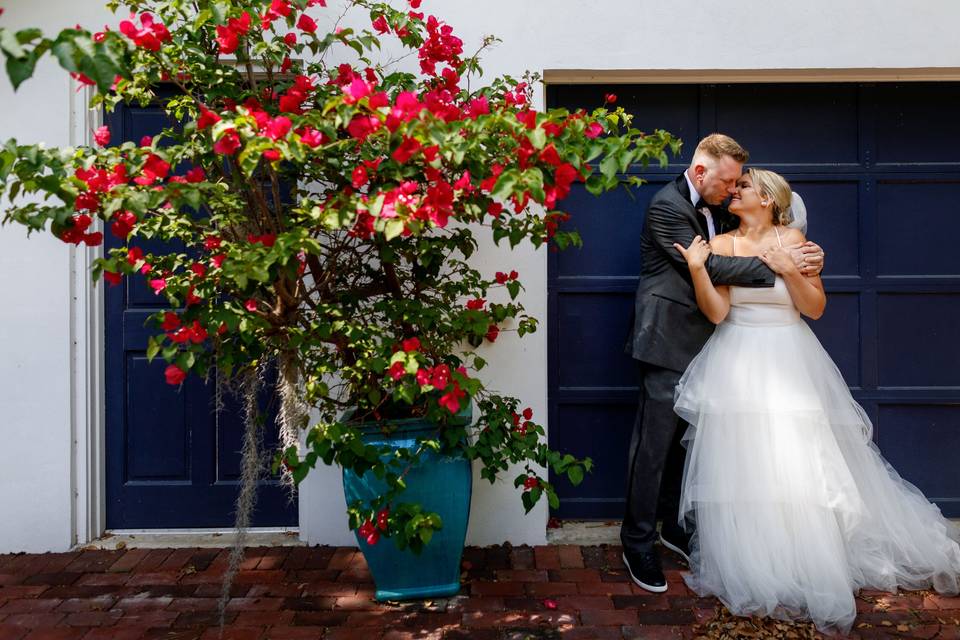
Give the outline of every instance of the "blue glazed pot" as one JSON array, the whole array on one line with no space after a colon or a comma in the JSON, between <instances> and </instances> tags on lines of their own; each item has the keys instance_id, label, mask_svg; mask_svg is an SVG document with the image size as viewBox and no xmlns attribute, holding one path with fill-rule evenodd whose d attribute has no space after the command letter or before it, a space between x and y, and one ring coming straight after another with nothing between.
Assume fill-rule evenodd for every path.
<instances>
[{"instance_id":1,"label":"blue glazed pot","mask_svg":"<svg viewBox=\"0 0 960 640\"><path fill-rule=\"evenodd\" d=\"M428 451L421 458L423 462L407 474L403 501L421 504L425 511L438 513L443 524L418 556L408 549L400 551L389 537L371 546L356 533L358 544L365 557L376 586L375 598L379 601L416 599L454 595L459 592L462 554L466 536L472 492L472 475L470 461L460 456L442 456ZM363 436L363 442L399 448L415 448L417 437L429 437L436 432L436 427L423 419L407 419L389 422L393 431L387 434L375 427L368 429ZM344 496L348 505L356 499L369 500L380 494L387 486L369 471L361 477L349 470L343 470ZM469 406L457 415L469 423L471 411Z\"/></svg>"}]
</instances>

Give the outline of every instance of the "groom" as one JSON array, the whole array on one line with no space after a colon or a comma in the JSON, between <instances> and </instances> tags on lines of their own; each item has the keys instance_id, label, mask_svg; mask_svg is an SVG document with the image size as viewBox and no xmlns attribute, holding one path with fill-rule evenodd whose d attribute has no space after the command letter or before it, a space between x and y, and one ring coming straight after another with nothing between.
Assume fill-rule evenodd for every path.
<instances>
[{"instance_id":1,"label":"groom","mask_svg":"<svg viewBox=\"0 0 960 640\"><path fill-rule=\"evenodd\" d=\"M656 520L662 518L660 543L689 560L688 537L678 523L679 499L685 453L680 441L686 426L673 411L674 389L683 372L714 330L714 325L698 310L687 264L672 244L689 245L696 234L706 239L738 227L738 220L719 206L736 191L735 186L749 155L734 139L722 134L711 134L699 142L690 165L682 175L658 191L650 202L641 237L642 266L635 301L635 319L626 349L640 364L640 397L630 445L626 507L621 532L624 562L634 582L648 591L663 592L668 589L654 545L657 535ZM714 284L756 287L773 287L775 274L757 258L710 255L706 267ZM796 263L803 273L818 273L822 269L823 251L810 242L790 248Z\"/></svg>"}]
</instances>

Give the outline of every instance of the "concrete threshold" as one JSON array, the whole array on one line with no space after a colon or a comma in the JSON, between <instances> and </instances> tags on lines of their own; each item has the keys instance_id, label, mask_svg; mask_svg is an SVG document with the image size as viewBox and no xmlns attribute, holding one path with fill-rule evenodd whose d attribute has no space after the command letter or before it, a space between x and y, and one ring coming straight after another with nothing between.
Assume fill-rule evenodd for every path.
<instances>
[{"instance_id":1,"label":"concrete threshold","mask_svg":"<svg viewBox=\"0 0 960 640\"><path fill-rule=\"evenodd\" d=\"M230 547L236 539L237 533L232 529L158 529L156 530L115 530L106 532L102 537L83 545L77 545L76 549L84 550L92 549L159 548L213 548ZM245 547L308 546L299 537L299 529L295 527L289 528L252 528L247 531Z\"/></svg>"},{"instance_id":2,"label":"concrete threshold","mask_svg":"<svg viewBox=\"0 0 960 640\"><path fill-rule=\"evenodd\" d=\"M622 521L590 521L564 520L559 527L547 529L547 543L553 545L575 545L588 546L604 544L619 545L620 541L619 534Z\"/></svg>"}]
</instances>

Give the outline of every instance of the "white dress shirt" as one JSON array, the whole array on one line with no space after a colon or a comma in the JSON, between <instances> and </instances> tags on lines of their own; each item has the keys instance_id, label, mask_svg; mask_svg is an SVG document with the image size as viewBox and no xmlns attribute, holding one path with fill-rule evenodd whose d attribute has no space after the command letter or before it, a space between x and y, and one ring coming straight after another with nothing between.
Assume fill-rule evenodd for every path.
<instances>
[{"instance_id":1,"label":"white dress shirt","mask_svg":"<svg viewBox=\"0 0 960 640\"><path fill-rule=\"evenodd\" d=\"M687 182L691 195L691 200L694 208L702 213L706 217L708 232L708 240L712 240L716 234L714 222L711 211L705 206L702 208L699 207L699 203L701 199L699 192L695 188L686 171L684 171L684 176Z\"/></svg>"}]
</instances>

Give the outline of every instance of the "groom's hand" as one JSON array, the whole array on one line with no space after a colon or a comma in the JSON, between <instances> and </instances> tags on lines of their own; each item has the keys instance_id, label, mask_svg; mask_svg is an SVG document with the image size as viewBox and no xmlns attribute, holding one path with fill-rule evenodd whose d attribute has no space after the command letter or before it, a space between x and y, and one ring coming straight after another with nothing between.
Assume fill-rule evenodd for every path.
<instances>
[{"instance_id":1,"label":"groom's hand","mask_svg":"<svg viewBox=\"0 0 960 640\"><path fill-rule=\"evenodd\" d=\"M821 247L812 241L807 241L803 243L790 245L786 247L799 271L806 276L815 276L820 274L823 270L825 253Z\"/></svg>"}]
</instances>

